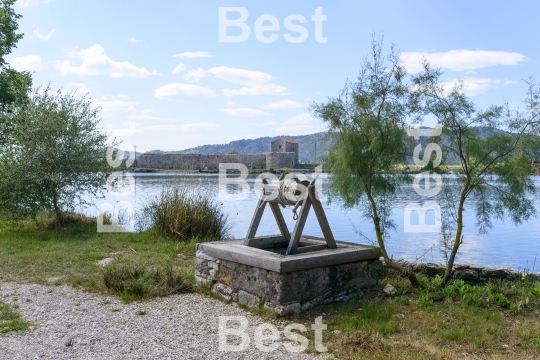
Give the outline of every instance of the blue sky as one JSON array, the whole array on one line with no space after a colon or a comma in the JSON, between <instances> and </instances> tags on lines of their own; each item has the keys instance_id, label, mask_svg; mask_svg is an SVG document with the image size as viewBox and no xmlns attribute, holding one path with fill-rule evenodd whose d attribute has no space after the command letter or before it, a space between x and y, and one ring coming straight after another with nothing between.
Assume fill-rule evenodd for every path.
<instances>
[{"instance_id":1,"label":"blue sky","mask_svg":"<svg viewBox=\"0 0 540 360\"><path fill-rule=\"evenodd\" d=\"M471 96L482 106L507 100L514 107L520 107L527 88L522 80L533 74L539 79L538 62L540 54L537 37L540 33L540 2L534 1L329 1L217 1L183 1L19 0L14 7L23 17L18 24L25 36L7 59L15 69L34 71L34 86L51 84L52 89L77 90L82 94L87 93L95 105L101 107L102 125L110 134L143 152L154 149L175 150L211 143L225 143L233 140L266 136L308 134L323 130L325 126L309 114L308 105L337 95L347 78L356 78L361 60L369 53L372 34L384 35L386 44L395 44L402 54L402 63L413 73L423 56L445 71L444 80L450 84L457 79L463 79ZM219 7L246 9L251 36L244 42L219 42ZM261 33L264 37L280 34L275 42L263 43L255 35L255 22L262 14L277 18L280 30ZM293 22L306 28L308 38L298 44L286 41L285 34L298 38L300 33L285 29L285 18L295 14L303 16L307 23ZM317 39L313 17L320 7L326 17ZM228 36L241 35L240 27L228 29ZM240 18L240 12L230 11L227 19Z\"/></svg>"}]
</instances>

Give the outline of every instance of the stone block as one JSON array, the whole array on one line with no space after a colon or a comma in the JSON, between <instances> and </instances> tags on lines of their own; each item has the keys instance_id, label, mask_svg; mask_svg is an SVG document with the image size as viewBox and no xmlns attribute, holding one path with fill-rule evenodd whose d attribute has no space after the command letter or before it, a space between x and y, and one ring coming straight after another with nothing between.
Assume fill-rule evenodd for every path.
<instances>
[{"instance_id":1,"label":"stone block","mask_svg":"<svg viewBox=\"0 0 540 360\"><path fill-rule=\"evenodd\" d=\"M195 275L195 282L198 284L207 284L213 282L209 279L208 279Z\"/></svg>"},{"instance_id":2,"label":"stone block","mask_svg":"<svg viewBox=\"0 0 540 360\"><path fill-rule=\"evenodd\" d=\"M202 259L210 261L215 261L216 259L216 258L209 256L202 251L198 250L196 253L196 258Z\"/></svg>"},{"instance_id":3,"label":"stone block","mask_svg":"<svg viewBox=\"0 0 540 360\"><path fill-rule=\"evenodd\" d=\"M238 301L239 303L251 308L258 307L261 301L262 300L258 297L239 289L238 294Z\"/></svg>"},{"instance_id":4,"label":"stone block","mask_svg":"<svg viewBox=\"0 0 540 360\"><path fill-rule=\"evenodd\" d=\"M233 289L228 286L225 285L220 283L216 283L212 288L212 292L220 296L226 300L228 301L232 299Z\"/></svg>"},{"instance_id":5,"label":"stone block","mask_svg":"<svg viewBox=\"0 0 540 360\"><path fill-rule=\"evenodd\" d=\"M478 280L479 278L478 272L471 269L466 268L462 270L457 270L455 274L455 278L459 279L468 280L475 281L473 280Z\"/></svg>"}]
</instances>

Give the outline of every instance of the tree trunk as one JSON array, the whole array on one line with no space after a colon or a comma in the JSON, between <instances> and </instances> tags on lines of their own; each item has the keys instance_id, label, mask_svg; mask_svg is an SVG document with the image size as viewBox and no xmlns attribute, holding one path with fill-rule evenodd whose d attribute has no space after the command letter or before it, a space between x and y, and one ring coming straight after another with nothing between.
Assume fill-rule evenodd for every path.
<instances>
[{"instance_id":1,"label":"tree trunk","mask_svg":"<svg viewBox=\"0 0 540 360\"><path fill-rule=\"evenodd\" d=\"M463 238L462 232L463 230L463 213L464 205L466 198L466 194L467 188L465 188L462 193L460 199L457 215L457 226L455 238L451 253L447 263L445 273L442 279L440 286L443 287L448 283L452 274L453 265L455 260L456 255L462 242Z\"/></svg>"},{"instance_id":2,"label":"tree trunk","mask_svg":"<svg viewBox=\"0 0 540 360\"><path fill-rule=\"evenodd\" d=\"M380 250L386 264L391 268L395 269L408 278L412 285L415 287L423 288L424 286L420 283L411 267L406 268L389 258L386 250L381 228L380 225L380 219L378 215L376 204L370 192L366 191L369 200L371 205L373 216L372 218L374 225L378 243Z\"/></svg>"},{"instance_id":3,"label":"tree trunk","mask_svg":"<svg viewBox=\"0 0 540 360\"><path fill-rule=\"evenodd\" d=\"M53 203L56 220L57 220L58 224L62 223L63 219L63 214L61 210L58 205L58 197L56 193L53 196Z\"/></svg>"}]
</instances>

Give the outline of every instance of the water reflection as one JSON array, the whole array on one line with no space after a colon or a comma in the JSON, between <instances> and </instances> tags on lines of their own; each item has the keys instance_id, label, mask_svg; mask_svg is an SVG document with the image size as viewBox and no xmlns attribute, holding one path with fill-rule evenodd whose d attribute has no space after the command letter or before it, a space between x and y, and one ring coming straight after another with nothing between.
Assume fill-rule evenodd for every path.
<instances>
[{"instance_id":1,"label":"water reflection","mask_svg":"<svg viewBox=\"0 0 540 360\"><path fill-rule=\"evenodd\" d=\"M540 259L536 265L536 256L540 254L540 219L536 218L517 227L509 221L504 222L497 220L493 221L493 228L484 236L477 234L473 211L466 211L464 215L465 231L464 240L457 258L457 263L471 263L487 266L505 266L517 269L527 269L531 271L540 271ZM393 204L392 218L396 225L396 231L391 232L387 248L392 257L414 261L419 259L432 262L444 262L439 245L440 239L437 233L404 233L404 208L410 202L424 203L424 199L414 192L412 185L406 185L406 189ZM335 239L360 243L376 242L371 222L365 219L359 210L343 210L340 199L333 199L331 203L323 202ZM96 200L96 206L105 201L114 204L120 201L129 201L135 204L135 209L139 211L147 198L158 195L163 185L168 181L178 179L180 175L171 173L136 174L135 192L128 197L118 198L108 194L104 200ZM256 194L252 190L248 197L242 200L227 200L221 201L224 212L228 214L233 223L232 235L236 238L244 238L257 202ZM268 235L280 233L270 211L265 211L257 235ZM218 175L184 174L212 189L219 190ZM316 236L322 236L315 214L311 213L307 221L304 232ZM228 183L223 190L232 195L240 195L242 187ZM292 230L294 223L290 206L283 211L288 227ZM426 224L435 224L435 213L428 210L426 214ZM534 177L535 186L540 193L540 177ZM254 188L255 177L249 177L246 181ZM85 209L88 214L94 215L97 208ZM535 199L536 208L540 211L540 198ZM412 219L418 223L418 214L413 212ZM326 192L326 183L323 183L323 191Z\"/></svg>"}]
</instances>

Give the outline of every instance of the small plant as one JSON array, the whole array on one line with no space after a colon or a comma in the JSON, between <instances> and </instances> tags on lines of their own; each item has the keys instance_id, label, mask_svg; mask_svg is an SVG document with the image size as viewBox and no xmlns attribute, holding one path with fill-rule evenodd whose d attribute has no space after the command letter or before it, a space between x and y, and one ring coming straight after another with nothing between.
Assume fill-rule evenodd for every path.
<instances>
[{"instance_id":1,"label":"small plant","mask_svg":"<svg viewBox=\"0 0 540 360\"><path fill-rule=\"evenodd\" d=\"M511 302L510 302L506 296L500 293L494 293L496 294L492 294L488 295L488 302L496 305L502 307L510 307Z\"/></svg>"},{"instance_id":2,"label":"small plant","mask_svg":"<svg viewBox=\"0 0 540 360\"><path fill-rule=\"evenodd\" d=\"M522 315L524 312L523 307L529 304L529 297L526 297L521 300L519 300L515 302L511 302L510 305L510 310L511 310L518 314Z\"/></svg>"},{"instance_id":3,"label":"small plant","mask_svg":"<svg viewBox=\"0 0 540 360\"><path fill-rule=\"evenodd\" d=\"M536 282L531 290L531 293L535 296L540 297L540 282Z\"/></svg>"},{"instance_id":4,"label":"small plant","mask_svg":"<svg viewBox=\"0 0 540 360\"><path fill-rule=\"evenodd\" d=\"M146 315L148 313L144 310L141 310L137 312L137 315L142 316Z\"/></svg>"},{"instance_id":5,"label":"small plant","mask_svg":"<svg viewBox=\"0 0 540 360\"><path fill-rule=\"evenodd\" d=\"M472 292L468 292L470 293L465 293L463 297L463 302L467 305L477 307L485 307L485 302L479 294Z\"/></svg>"}]
</instances>

